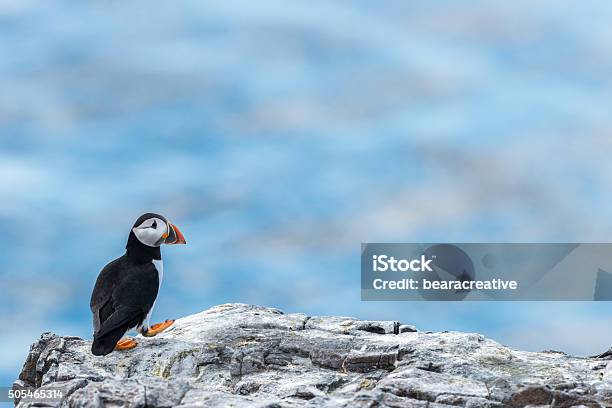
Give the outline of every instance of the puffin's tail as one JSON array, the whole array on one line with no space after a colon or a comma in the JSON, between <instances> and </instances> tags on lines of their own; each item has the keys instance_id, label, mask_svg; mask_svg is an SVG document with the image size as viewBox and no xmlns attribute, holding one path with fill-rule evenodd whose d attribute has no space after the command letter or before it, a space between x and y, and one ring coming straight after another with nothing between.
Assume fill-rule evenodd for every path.
<instances>
[{"instance_id":1,"label":"puffin's tail","mask_svg":"<svg viewBox=\"0 0 612 408\"><path fill-rule=\"evenodd\" d=\"M102 336L98 337L94 334L94 338L91 349L92 354L99 356L107 355L113 351L117 343L125 333L129 330L130 326L129 324L125 324L114 329L106 333Z\"/></svg>"}]
</instances>

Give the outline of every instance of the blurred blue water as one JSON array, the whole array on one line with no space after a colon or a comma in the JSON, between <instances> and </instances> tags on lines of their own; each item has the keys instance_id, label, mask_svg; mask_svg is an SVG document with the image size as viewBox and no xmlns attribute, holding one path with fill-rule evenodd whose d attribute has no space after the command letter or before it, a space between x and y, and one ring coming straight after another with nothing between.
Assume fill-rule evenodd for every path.
<instances>
[{"instance_id":1,"label":"blurred blue water","mask_svg":"<svg viewBox=\"0 0 612 408\"><path fill-rule=\"evenodd\" d=\"M501 342L530 350L553 348L579 354L597 353L611 344L610 304L570 303L362 303L359 299L359 250L361 242L467 241L564 242L610 241L611 234L612 62L612 4L597 2L475 2L460 6L452 2L390 2L374 7L368 2L234 2L155 5L143 2L93 4L70 1L33 2L8 0L0 1L0 248L3 267L0 271L0 383L8 384L16 377L30 343L44 330L90 337L89 295L99 269L122 253L130 225L141 212L161 212L181 227L190 245L164 249L165 279L155 312L155 320L186 315L223 302L256 303L304 313L398 319L427 330L478 331Z\"/></svg>"}]
</instances>

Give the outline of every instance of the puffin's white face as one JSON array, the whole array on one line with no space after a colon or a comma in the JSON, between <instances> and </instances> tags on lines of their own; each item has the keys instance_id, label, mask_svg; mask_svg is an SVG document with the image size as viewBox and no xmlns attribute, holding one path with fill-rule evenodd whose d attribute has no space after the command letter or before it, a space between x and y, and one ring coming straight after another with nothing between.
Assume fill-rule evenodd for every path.
<instances>
[{"instance_id":1,"label":"puffin's white face","mask_svg":"<svg viewBox=\"0 0 612 408\"><path fill-rule=\"evenodd\" d=\"M169 227L165 221L159 218L148 218L139 225L132 229L139 242L151 247L159 247L169 235Z\"/></svg>"}]
</instances>

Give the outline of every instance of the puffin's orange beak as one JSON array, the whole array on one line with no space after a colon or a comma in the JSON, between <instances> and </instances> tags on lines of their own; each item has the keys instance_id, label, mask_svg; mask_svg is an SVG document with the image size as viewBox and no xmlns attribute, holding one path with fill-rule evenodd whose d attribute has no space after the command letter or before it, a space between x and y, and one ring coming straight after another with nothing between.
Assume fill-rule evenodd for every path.
<instances>
[{"instance_id":1,"label":"puffin's orange beak","mask_svg":"<svg viewBox=\"0 0 612 408\"><path fill-rule=\"evenodd\" d=\"M169 231L169 232L165 238L164 236L165 240L164 243L172 245L173 244L186 244L186 241L182 233L177 226L169 222L168 221Z\"/></svg>"}]
</instances>

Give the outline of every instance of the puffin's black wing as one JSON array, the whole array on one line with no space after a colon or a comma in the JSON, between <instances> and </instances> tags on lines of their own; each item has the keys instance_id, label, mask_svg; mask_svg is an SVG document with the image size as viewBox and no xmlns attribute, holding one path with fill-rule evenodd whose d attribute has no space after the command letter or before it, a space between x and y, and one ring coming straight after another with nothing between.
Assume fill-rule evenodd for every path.
<instances>
[{"instance_id":1,"label":"puffin's black wing","mask_svg":"<svg viewBox=\"0 0 612 408\"><path fill-rule=\"evenodd\" d=\"M123 256L110 263L103 269L98 277L92 295L90 305L93 314L94 334L94 340L92 346L92 353L96 355L105 355L112 352L118 340L129 330L142 322L156 299L159 286L159 280L157 271L152 263L136 264L127 257Z\"/></svg>"}]
</instances>

